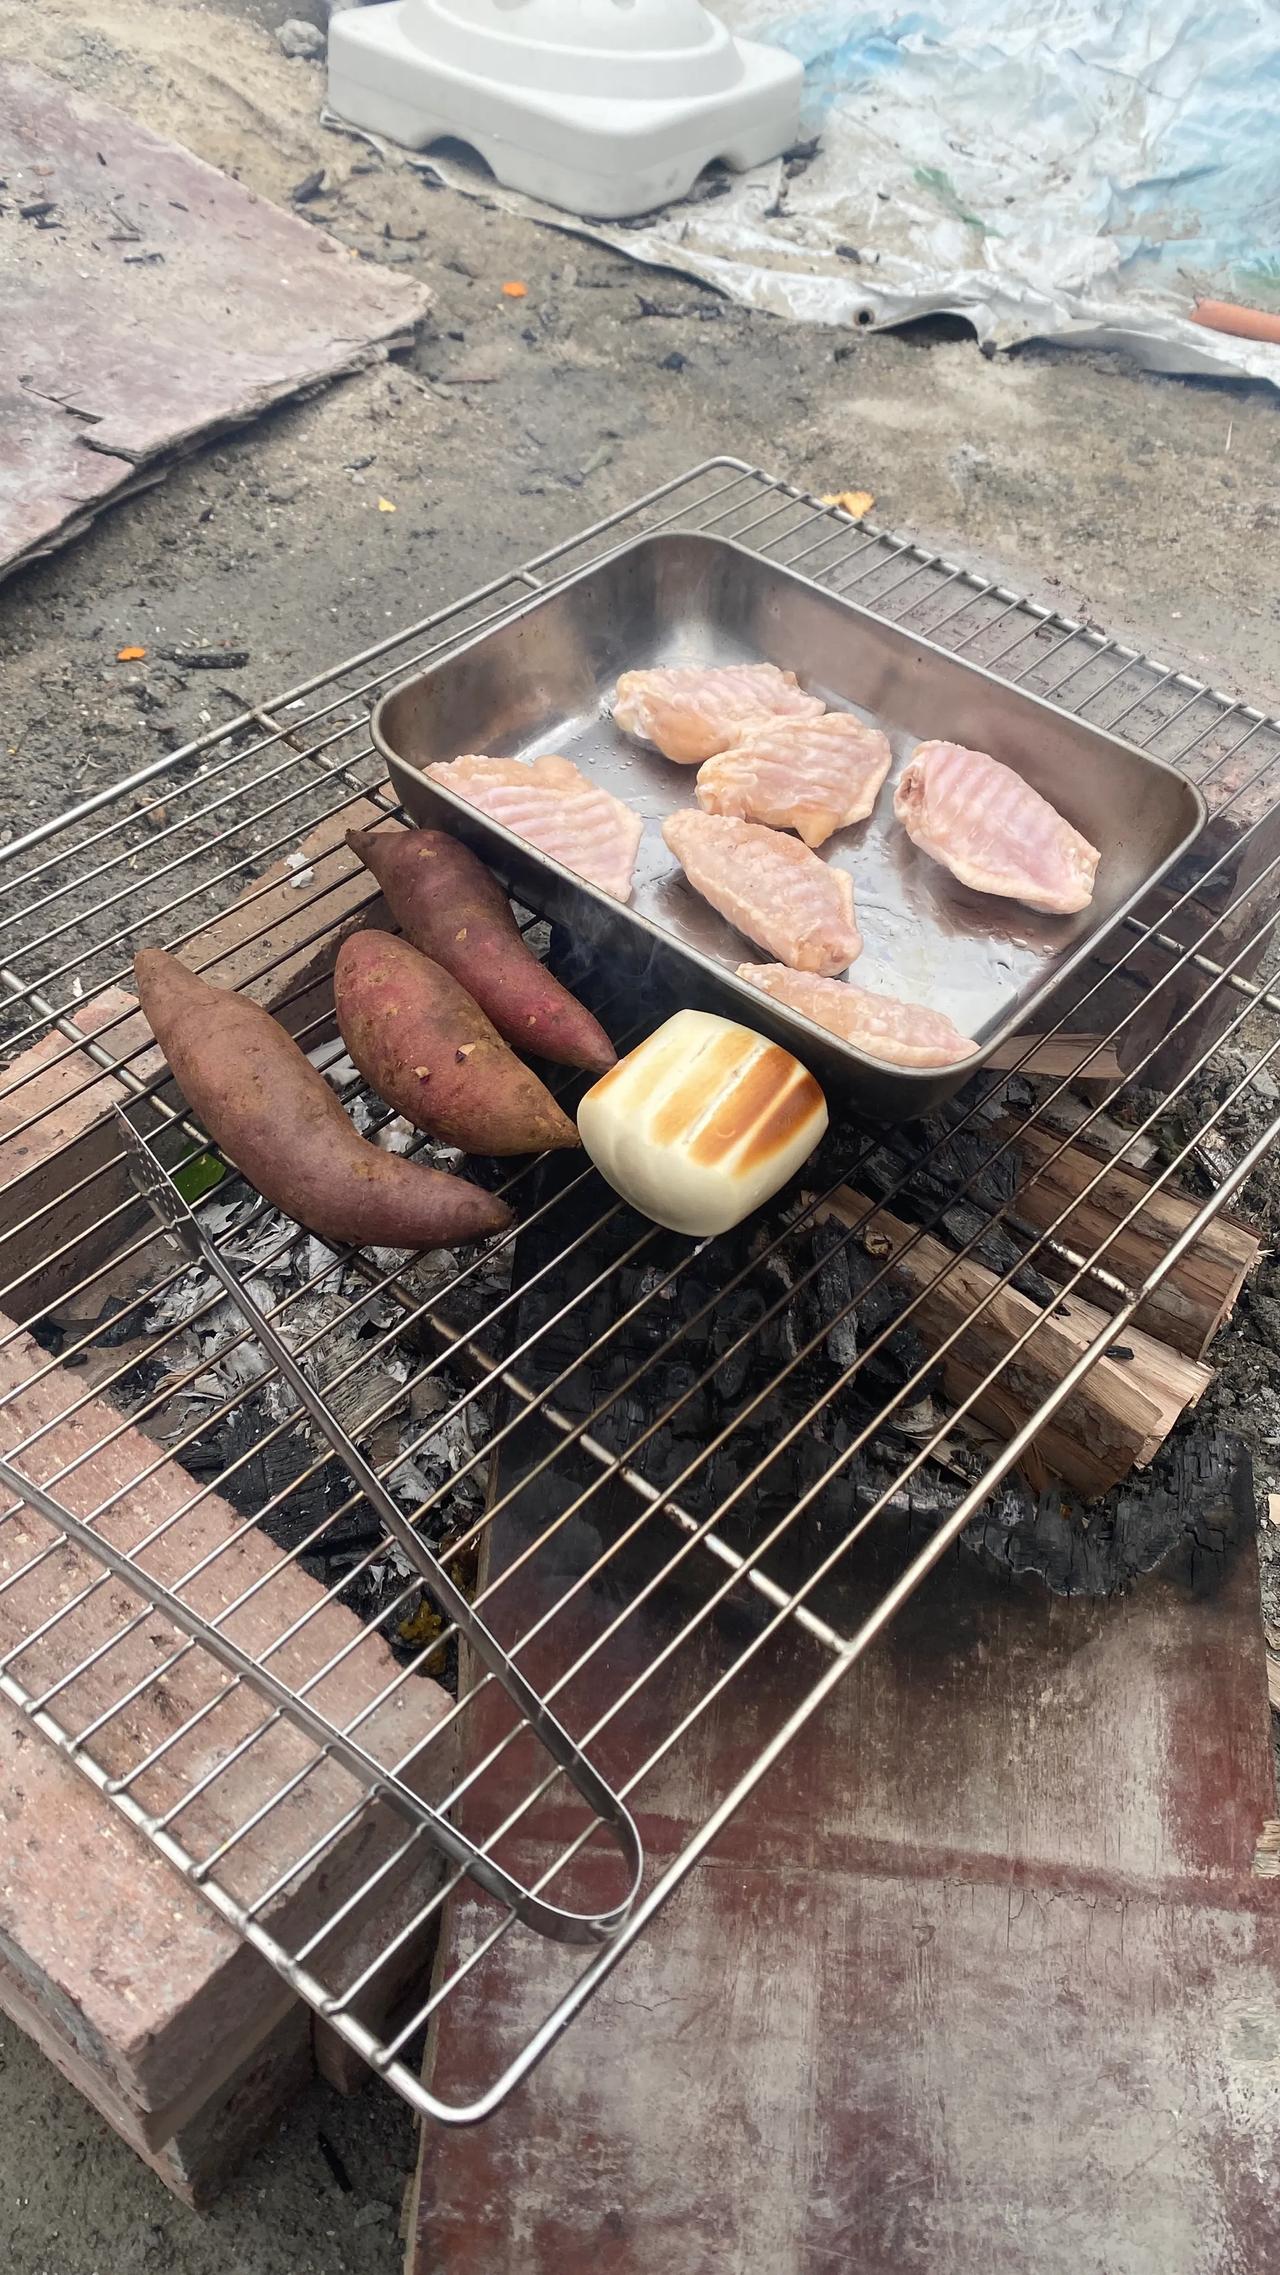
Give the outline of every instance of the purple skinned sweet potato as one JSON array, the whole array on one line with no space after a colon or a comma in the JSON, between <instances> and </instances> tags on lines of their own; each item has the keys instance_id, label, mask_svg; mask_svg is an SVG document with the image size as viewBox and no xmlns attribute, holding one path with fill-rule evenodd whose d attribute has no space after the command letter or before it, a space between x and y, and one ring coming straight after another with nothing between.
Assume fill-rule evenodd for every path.
<instances>
[{"instance_id":1,"label":"purple skinned sweet potato","mask_svg":"<svg viewBox=\"0 0 1280 2275\"><path fill-rule=\"evenodd\" d=\"M339 1028L351 1058L378 1094L414 1125L469 1153L506 1156L580 1144L576 1127L534 1073L510 1049L464 987L450 973L401 938L377 931L360 931L346 938L339 951L334 974L334 1002Z\"/></svg>"},{"instance_id":2,"label":"purple skinned sweet potato","mask_svg":"<svg viewBox=\"0 0 1280 2275\"><path fill-rule=\"evenodd\" d=\"M378 1148L361 1138L329 1085L282 1026L251 999L209 985L164 950L140 950L134 966L141 1006L187 1103L217 1144L267 1201L332 1243L430 1249L480 1238L511 1224L511 1212L504 1203L471 1183Z\"/></svg>"},{"instance_id":3,"label":"purple skinned sweet potato","mask_svg":"<svg viewBox=\"0 0 1280 2275\"><path fill-rule=\"evenodd\" d=\"M616 1063L616 1054L603 1028L526 946L502 886L465 846L440 830L348 831L346 841L377 880L394 917L411 944L440 965L464 987L506 1041L517 1050L599 1074Z\"/></svg>"}]
</instances>

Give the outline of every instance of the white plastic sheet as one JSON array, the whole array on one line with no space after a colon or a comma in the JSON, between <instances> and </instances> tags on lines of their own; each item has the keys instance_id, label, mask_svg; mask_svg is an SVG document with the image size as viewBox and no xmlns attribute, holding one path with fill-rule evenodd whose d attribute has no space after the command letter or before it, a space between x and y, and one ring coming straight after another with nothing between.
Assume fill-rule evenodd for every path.
<instances>
[{"instance_id":1,"label":"white plastic sheet","mask_svg":"<svg viewBox=\"0 0 1280 2275\"><path fill-rule=\"evenodd\" d=\"M1280 308L1280 5L1277 0L938 0L916 6L857 6L826 0L719 0L718 11L734 31L783 44L806 64L806 135L818 138L814 156L704 183L705 194L632 225L584 225L584 232L641 259L695 275L738 300L802 321L879 326L940 310L966 317L981 338L1003 346L1030 338L1124 348L1147 366L1171 372L1251 376L1280 386L1280 349L1213 333L1187 320L1197 294ZM497 191L503 203L530 211L528 202Z\"/></svg>"}]
</instances>

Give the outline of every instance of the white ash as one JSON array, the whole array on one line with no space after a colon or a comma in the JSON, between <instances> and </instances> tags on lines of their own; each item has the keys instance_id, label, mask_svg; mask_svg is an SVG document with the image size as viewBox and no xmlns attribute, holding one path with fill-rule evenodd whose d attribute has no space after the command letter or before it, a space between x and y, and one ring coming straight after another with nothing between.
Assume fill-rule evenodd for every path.
<instances>
[{"instance_id":1,"label":"white ash","mask_svg":"<svg viewBox=\"0 0 1280 2275\"><path fill-rule=\"evenodd\" d=\"M200 1208L200 1226L214 1243L220 1242L226 1234L251 1214L254 1202L247 1192L235 1199L207 1199Z\"/></svg>"},{"instance_id":2,"label":"white ash","mask_svg":"<svg viewBox=\"0 0 1280 2275\"><path fill-rule=\"evenodd\" d=\"M195 1266L185 1272L146 1307L142 1317L142 1333L148 1337L156 1337L185 1323L198 1308L209 1301L214 1285L209 1274L202 1267Z\"/></svg>"},{"instance_id":3,"label":"white ash","mask_svg":"<svg viewBox=\"0 0 1280 2275\"><path fill-rule=\"evenodd\" d=\"M334 1088L340 1090L360 1082L359 1071L346 1053L341 1041L332 1038L309 1049L307 1055L313 1065L321 1072Z\"/></svg>"},{"instance_id":4,"label":"white ash","mask_svg":"<svg viewBox=\"0 0 1280 2275\"><path fill-rule=\"evenodd\" d=\"M429 1475L409 1455L401 1455L388 1469L385 1481L397 1500L401 1502L412 1512L430 1499L435 1488Z\"/></svg>"},{"instance_id":5,"label":"white ash","mask_svg":"<svg viewBox=\"0 0 1280 2275\"><path fill-rule=\"evenodd\" d=\"M390 1598L402 1592L408 1583L421 1583L422 1575L407 1553L392 1540L367 1569L368 1582L376 1593Z\"/></svg>"},{"instance_id":6,"label":"white ash","mask_svg":"<svg viewBox=\"0 0 1280 2275\"><path fill-rule=\"evenodd\" d=\"M401 1116L397 1115L381 1124L375 1132L375 1141L380 1148L389 1152L401 1154L407 1153L418 1142L419 1134L413 1126ZM439 1149L433 1149L433 1158L439 1160Z\"/></svg>"},{"instance_id":7,"label":"white ash","mask_svg":"<svg viewBox=\"0 0 1280 2275\"><path fill-rule=\"evenodd\" d=\"M399 1154L413 1153L425 1165L447 1171L456 1169L464 1158L458 1150L426 1137L402 1117L389 1114L382 1102L362 1088L352 1097L344 1097L343 1102L357 1132L383 1150ZM343 1058L322 1068L326 1077L341 1094L351 1081L360 1079L350 1061Z\"/></svg>"},{"instance_id":8,"label":"white ash","mask_svg":"<svg viewBox=\"0 0 1280 2275\"><path fill-rule=\"evenodd\" d=\"M405 1435L406 1456L387 1479L398 1498L407 1498L414 1507L438 1494L443 1486L451 1483L455 1497L471 1505L482 1505L486 1486L482 1464L467 1468L490 1437L489 1414L479 1398L472 1398L455 1414L447 1411L456 1404L456 1395L438 1373L418 1375L409 1388L410 1426Z\"/></svg>"},{"instance_id":9,"label":"white ash","mask_svg":"<svg viewBox=\"0 0 1280 2275\"><path fill-rule=\"evenodd\" d=\"M184 1386L184 1394L199 1400L217 1400L235 1395L257 1383L268 1369L269 1361L257 1340L250 1338L228 1349L243 1326L243 1319L204 1267L194 1266L149 1304L142 1318L142 1333L148 1338L168 1337L157 1357L171 1374L196 1376ZM274 1289L263 1279L246 1276L246 1286L260 1306L269 1307L276 1301Z\"/></svg>"},{"instance_id":10,"label":"white ash","mask_svg":"<svg viewBox=\"0 0 1280 2275\"><path fill-rule=\"evenodd\" d=\"M485 1478L477 1457L490 1428L478 1397L453 1413L464 1383L423 1366L421 1323L406 1317L404 1298L416 1309L437 1303L468 1261L450 1250L407 1256L398 1251L377 1251L359 1266L247 1193L207 1201L200 1214L261 1310L269 1315L343 1427L384 1473L397 1503L411 1515L432 1503L426 1531L439 1535L483 1506ZM257 1494L283 1489L322 1449L289 1384L267 1377L270 1361L231 1300L204 1267L195 1264L152 1298L141 1319L155 1373L139 1386L162 1419L163 1435L189 1437L194 1419L210 1409L208 1449L220 1467L239 1450L238 1432L248 1446L280 1422L292 1425L274 1450ZM462 1335L508 1291L510 1258L502 1252L474 1260L455 1304L443 1303L446 1322ZM397 1558L386 1566L378 1592L392 1593L412 1571ZM369 1283L368 1264L380 1274L396 1274L401 1295ZM392 1137L412 1143L416 1134L401 1122ZM287 1526L295 1500L291 1494L280 1515ZM175 1394L166 1401L164 1374L174 1382ZM254 1497L252 1464L243 1479ZM305 1513L312 1483L296 1506ZM216 1414L224 1404L235 1409L228 1419Z\"/></svg>"},{"instance_id":11,"label":"white ash","mask_svg":"<svg viewBox=\"0 0 1280 2275\"><path fill-rule=\"evenodd\" d=\"M320 1282L327 1273L338 1268L339 1260L335 1251L314 1235L308 1235L306 1274L309 1281Z\"/></svg>"},{"instance_id":12,"label":"white ash","mask_svg":"<svg viewBox=\"0 0 1280 2275\"><path fill-rule=\"evenodd\" d=\"M445 1411L450 1399L437 1371L423 1371L416 1375L409 1387L408 1405L411 1418L417 1424L431 1421Z\"/></svg>"}]
</instances>

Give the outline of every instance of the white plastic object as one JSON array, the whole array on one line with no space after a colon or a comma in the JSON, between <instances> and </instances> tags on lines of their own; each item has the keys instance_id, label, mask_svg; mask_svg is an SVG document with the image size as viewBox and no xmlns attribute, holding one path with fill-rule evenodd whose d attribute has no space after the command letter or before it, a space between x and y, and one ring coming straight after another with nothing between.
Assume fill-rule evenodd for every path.
<instances>
[{"instance_id":1,"label":"white plastic object","mask_svg":"<svg viewBox=\"0 0 1280 2275\"><path fill-rule=\"evenodd\" d=\"M829 1118L823 1092L811 1074L786 1050L741 1025L709 1013L688 1009L676 1013L597 1082L580 1101L577 1128L589 1157L611 1186L631 1205L668 1229L701 1238L725 1232L767 1201L798 1169L825 1133Z\"/></svg>"},{"instance_id":2,"label":"white plastic object","mask_svg":"<svg viewBox=\"0 0 1280 2275\"><path fill-rule=\"evenodd\" d=\"M802 72L800 63L779 49L735 38L698 0L383 0L383 4L333 13L329 30L329 103L347 121L416 149L453 137L474 148L503 185L582 216L612 220L644 213L686 195L703 168L717 158L738 171L767 161L797 139Z\"/></svg>"}]
</instances>

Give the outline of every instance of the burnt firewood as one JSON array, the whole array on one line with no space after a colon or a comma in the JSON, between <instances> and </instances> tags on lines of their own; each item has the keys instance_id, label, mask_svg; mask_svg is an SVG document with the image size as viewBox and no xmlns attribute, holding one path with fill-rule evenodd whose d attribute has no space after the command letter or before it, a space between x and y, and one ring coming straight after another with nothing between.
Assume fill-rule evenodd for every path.
<instances>
[{"instance_id":1,"label":"burnt firewood","mask_svg":"<svg viewBox=\"0 0 1280 2275\"><path fill-rule=\"evenodd\" d=\"M1086 1506L1056 1481L1036 1495L1020 1480L1007 1480L961 1537L961 1544L991 1571L1035 1576L1057 1595L1109 1596L1162 1568L1199 1593L1211 1593L1220 1581L1229 1551L1253 1529L1254 1511L1253 1459L1243 1440L1231 1432L1195 1429L1170 1441L1147 1470L1117 1489L1103 1503Z\"/></svg>"}]
</instances>

